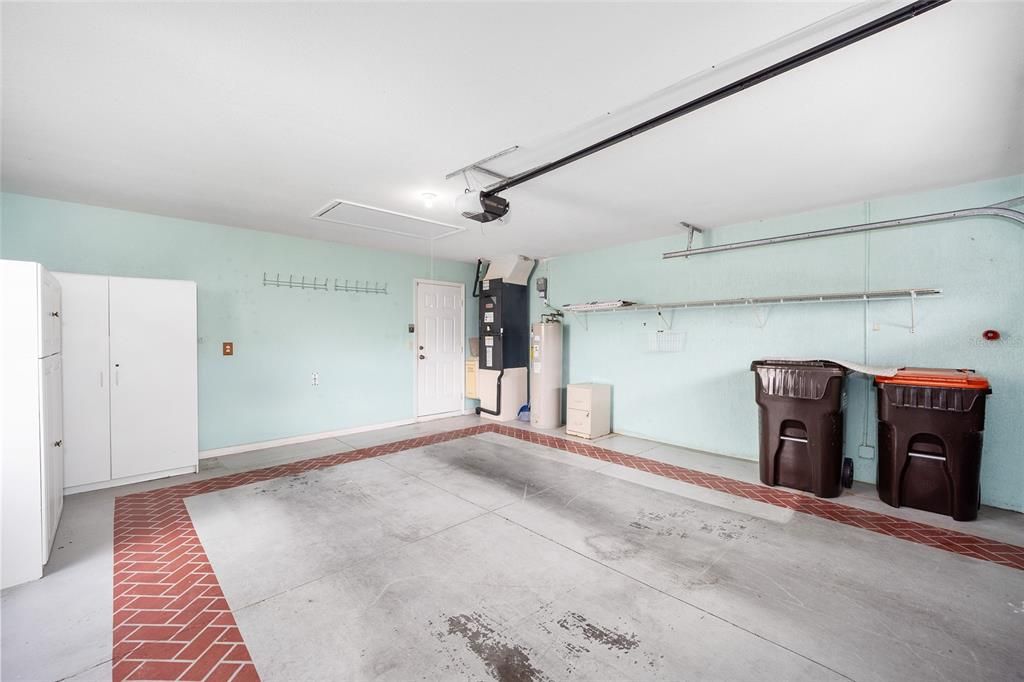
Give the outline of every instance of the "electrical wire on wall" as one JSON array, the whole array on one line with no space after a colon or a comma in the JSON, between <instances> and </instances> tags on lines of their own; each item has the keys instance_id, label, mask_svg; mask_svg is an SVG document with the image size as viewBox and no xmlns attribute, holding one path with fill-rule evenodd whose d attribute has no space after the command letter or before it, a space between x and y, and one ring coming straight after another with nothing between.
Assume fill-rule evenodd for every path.
<instances>
[{"instance_id":1,"label":"electrical wire on wall","mask_svg":"<svg viewBox=\"0 0 1024 682\"><path fill-rule=\"evenodd\" d=\"M869 332L868 327L870 316L870 301L865 299L863 310L863 365L869 365ZM871 382L865 389L864 416L861 445L867 448L870 423L871 401ZM864 292L870 291L871 232L864 232ZM865 223L871 223L871 202L864 202L864 217Z\"/></svg>"},{"instance_id":2,"label":"electrical wire on wall","mask_svg":"<svg viewBox=\"0 0 1024 682\"><path fill-rule=\"evenodd\" d=\"M565 314L562 310L551 305L549 299L549 291L546 287L550 286L549 271L549 262L554 257L545 257L538 260L537 269L544 268L544 278L547 280L544 293L540 300L546 309L553 311L553 314L560 318ZM539 276L539 271L532 274Z\"/></svg>"}]
</instances>

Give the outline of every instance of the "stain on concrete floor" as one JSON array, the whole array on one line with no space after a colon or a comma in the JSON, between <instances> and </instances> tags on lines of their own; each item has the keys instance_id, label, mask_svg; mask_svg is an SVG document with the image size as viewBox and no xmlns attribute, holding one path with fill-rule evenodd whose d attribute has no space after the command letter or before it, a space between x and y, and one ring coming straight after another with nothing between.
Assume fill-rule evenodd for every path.
<instances>
[{"instance_id":1,"label":"stain on concrete floor","mask_svg":"<svg viewBox=\"0 0 1024 682\"><path fill-rule=\"evenodd\" d=\"M575 612L570 612L558 620L558 625L563 629L570 632L577 631L590 642L601 644L611 649L615 649L627 652L637 647L639 642L635 633L625 634L610 628L592 623L584 616Z\"/></svg>"},{"instance_id":2,"label":"stain on concrete floor","mask_svg":"<svg viewBox=\"0 0 1024 682\"><path fill-rule=\"evenodd\" d=\"M511 642L501 634L486 616L478 612L447 617L447 635L463 638L469 650L483 662L491 676L500 682L539 682L551 679L531 663L529 650Z\"/></svg>"}]
</instances>

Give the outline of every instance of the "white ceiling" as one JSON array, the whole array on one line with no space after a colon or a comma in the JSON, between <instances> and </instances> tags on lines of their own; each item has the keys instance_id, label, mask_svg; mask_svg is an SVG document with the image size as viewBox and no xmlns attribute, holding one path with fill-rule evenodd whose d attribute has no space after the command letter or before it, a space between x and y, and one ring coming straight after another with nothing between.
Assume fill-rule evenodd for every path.
<instances>
[{"instance_id":1,"label":"white ceiling","mask_svg":"<svg viewBox=\"0 0 1024 682\"><path fill-rule=\"evenodd\" d=\"M522 148L493 166L505 172L518 172L669 108L751 68L753 60L671 88L684 78L844 9L837 3L696 3L662 4L497 3L422 4L3 3L3 190L362 245L426 253L427 242L312 220L309 215L336 198L471 227L468 231L433 242L434 254L466 260L512 252L549 256L675 233L680 219L708 227L1024 171L1024 3L952 3L805 67L505 193L512 205L510 225L480 225L461 220L450 204L462 180L444 181L445 173L514 144ZM440 197L429 211L419 197L428 190Z\"/></svg>"}]
</instances>

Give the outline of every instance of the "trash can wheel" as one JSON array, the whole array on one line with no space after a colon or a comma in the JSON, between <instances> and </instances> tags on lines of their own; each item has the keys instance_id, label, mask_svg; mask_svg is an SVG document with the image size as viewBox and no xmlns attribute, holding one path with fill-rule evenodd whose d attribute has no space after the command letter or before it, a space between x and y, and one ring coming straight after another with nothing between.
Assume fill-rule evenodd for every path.
<instances>
[{"instance_id":1,"label":"trash can wheel","mask_svg":"<svg viewBox=\"0 0 1024 682\"><path fill-rule=\"evenodd\" d=\"M841 479L841 483L843 487L848 489L851 488L854 478L854 461L850 458L844 458L842 468Z\"/></svg>"}]
</instances>

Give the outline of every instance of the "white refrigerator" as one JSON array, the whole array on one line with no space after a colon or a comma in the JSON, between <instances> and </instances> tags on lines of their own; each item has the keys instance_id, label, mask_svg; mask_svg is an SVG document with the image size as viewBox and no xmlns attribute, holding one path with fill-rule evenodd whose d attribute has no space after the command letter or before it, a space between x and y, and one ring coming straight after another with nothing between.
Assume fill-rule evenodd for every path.
<instances>
[{"instance_id":1,"label":"white refrigerator","mask_svg":"<svg viewBox=\"0 0 1024 682\"><path fill-rule=\"evenodd\" d=\"M2 489L2 527L0 531L0 574L4 588L41 577L43 565L48 561L63 507L63 434L62 411L61 298L59 282L38 263L2 260L0 264L0 424L0 485Z\"/></svg>"}]
</instances>

